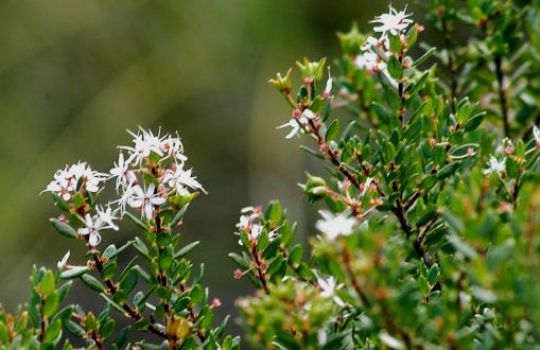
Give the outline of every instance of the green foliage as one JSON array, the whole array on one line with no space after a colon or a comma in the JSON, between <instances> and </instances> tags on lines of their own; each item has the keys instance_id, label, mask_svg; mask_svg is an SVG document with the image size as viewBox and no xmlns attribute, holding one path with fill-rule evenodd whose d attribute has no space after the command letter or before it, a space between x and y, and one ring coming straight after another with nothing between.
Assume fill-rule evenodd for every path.
<instances>
[{"instance_id":1,"label":"green foliage","mask_svg":"<svg viewBox=\"0 0 540 350\"><path fill-rule=\"evenodd\" d=\"M413 22L407 13L390 8L389 13L375 19L378 38L360 33L355 25L350 32L338 34L344 57L335 61L339 73L330 77L324 90L316 80L304 79L297 93L281 91L293 110L291 135L306 134L315 142L316 148L301 147L327 164L328 176L307 175L306 183L299 184L309 203L320 202L324 209L315 225L320 234L310 239L310 253L301 245L290 243L290 224L280 206L273 202L267 208L244 211L238 225L242 254L230 254L239 267L236 277L249 276L259 291L238 301L247 338L253 348L311 349L406 348L430 349L434 348L467 349L536 348L540 342L538 302L540 281L537 275L540 189L540 131L530 123L538 123L538 67L540 27L538 2L519 5L512 1L432 1L428 13L428 21L442 35L443 48L434 48L421 40L423 27ZM471 28L473 34L464 42L454 34L457 24ZM425 52L415 58L418 41ZM349 125L340 135L339 125Z\"/></svg>"}]
</instances>

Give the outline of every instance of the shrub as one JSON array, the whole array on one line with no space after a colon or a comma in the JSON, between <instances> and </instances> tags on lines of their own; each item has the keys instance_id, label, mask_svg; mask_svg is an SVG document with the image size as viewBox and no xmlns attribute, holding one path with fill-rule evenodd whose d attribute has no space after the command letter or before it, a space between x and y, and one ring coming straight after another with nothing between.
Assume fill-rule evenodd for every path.
<instances>
[{"instance_id":1,"label":"shrub","mask_svg":"<svg viewBox=\"0 0 540 350\"><path fill-rule=\"evenodd\" d=\"M295 238L296 227L278 201L242 209L237 231L239 250L228 255L239 266L233 276L252 280L256 292L237 300L245 340L252 348L269 349L449 348L458 349L540 348L540 281L538 275L540 132L537 126L540 116L540 2L431 0L426 22L440 34L442 46L436 49L421 40L423 28L407 11L392 8L374 20L373 34L361 34L356 27L338 35L343 54L330 69L325 60L296 62L301 80L293 82L293 68L269 81L290 105L292 118L278 128L288 128L286 138L307 136L311 143L300 147L326 164L327 175L307 175L300 188L308 201L321 210L314 227L320 233L309 238L309 249ZM42 268L32 271L30 302L13 314L0 310L0 346L4 348L71 348L71 339L83 338L89 348L194 349L239 349L240 339L224 333L227 319L215 323L212 310L220 304L201 283L202 268L196 272L187 256L198 242L183 244L176 230L191 201L205 190L188 169L180 138L141 130L133 134L133 145L120 147L118 160L107 174L94 171L84 162L59 170L47 188L61 214L50 220L59 233L86 246L85 265L70 265L68 252L54 271ZM73 279L79 279L103 301L104 308L97 316L77 305L63 305ZM100 247L102 232L119 229L127 219L140 231L121 246ZM118 257L129 252L137 257L121 267ZM132 325L119 329L117 317L130 319ZM455 30L462 27L469 35L462 39ZM107 203L104 199L112 192L117 194ZM114 191L103 190L114 181ZM73 335L69 339L62 335L65 329Z\"/></svg>"}]
</instances>

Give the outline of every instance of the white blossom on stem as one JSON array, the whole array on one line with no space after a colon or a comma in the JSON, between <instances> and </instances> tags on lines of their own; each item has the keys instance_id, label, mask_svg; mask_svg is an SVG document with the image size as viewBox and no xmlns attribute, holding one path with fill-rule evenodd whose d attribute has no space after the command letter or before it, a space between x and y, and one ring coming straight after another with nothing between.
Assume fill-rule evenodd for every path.
<instances>
[{"instance_id":1,"label":"white blossom on stem","mask_svg":"<svg viewBox=\"0 0 540 350\"><path fill-rule=\"evenodd\" d=\"M128 205L133 208L140 209L144 218L150 219L153 216L154 206L158 206L162 205L166 202L166 198L162 197L160 193L155 191L156 187L152 182L145 190L138 185L133 186L128 189L125 194L125 200Z\"/></svg>"},{"instance_id":2,"label":"white blossom on stem","mask_svg":"<svg viewBox=\"0 0 540 350\"><path fill-rule=\"evenodd\" d=\"M136 176L130 168L129 162L124 159L124 154L121 152L119 155L118 161L114 163L113 168L109 171L110 175L110 178L116 178L115 184L117 191L122 188L129 186L136 182Z\"/></svg>"},{"instance_id":3,"label":"white blossom on stem","mask_svg":"<svg viewBox=\"0 0 540 350\"><path fill-rule=\"evenodd\" d=\"M398 11L390 5L388 13L384 13L369 22L379 24L373 30L377 32L381 33L382 36L386 36L389 33L393 35L397 35L406 30L413 21L408 18L412 14L406 14L406 9Z\"/></svg>"},{"instance_id":4,"label":"white blossom on stem","mask_svg":"<svg viewBox=\"0 0 540 350\"><path fill-rule=\"evenodd\" d=\"M172 189L176 190L177 193L181 195L187 195L190 193L188 189L189 188L202 191L203 193L207 193L206 192L200 183L192 175L192 169L184 170L180 165L173 164L172 168L166 170L164 174L160 179L161 183L166 184Z\"/></svg>"},{"instance_id":5,"label":"white blossom on stem","mask_svg":"<svg viewBox=\"0 0 540 350\"><path fill-rule=\"evenodd\" d=\"M96 247L101 241L101 236L99 232L106 229L114 229L114 227L109 224L101 219L100 215L93 216L87 213L84 218L84 226L77 229L77 233L82 236L88 236L88 242L91 247Z\"/></svg>"},{"instance_id":6,"label":"white blossom on stem","mask_svg":"<svg viewBox=\"0 0 540 350\"><path fill-rule=\"evenodd\" d=\"M330 277L326 279L322 278L318 278L317 280L318 284L321 289L321 293L320 295L324 298L332 298L336 304L342 307L346 304L338 297L336 293L336 289L340 287L337 283L335 278L334 277Z\"/></svg>"},{"instance_id":7,"label":"white blossom on stem","mask_svg":"<svg viewBox=\"0 0 540 350\"><path fill-rule=\"evenodd\" d=\"M112 209L110 205L108 205L105 209L101 206L97 206L96 208L96 212L98 217L100 221L108 225L108 227L116 231L120 230L119 229L118 226L113 222L119 218L115 216L115 212Z\"/></svg>"},{"instance_id":8,"label":"white blossom on stem","mask_svg":"<svg viewBox=\"0 0 540 350\"><path fill-rule=\"evenodd\" d=\"M357 224L357 220L353 217L346 211L341 213L335 214L328 211L323 211L319 211L319 212L323 219L316 221L316 228L327 235L329 239L336 239L339 235L345 236L349 236L354 230L354 228Z\"/></svg>"},{"instance_id":9,"label":"white blossom on stem","mask_svg":"<svg viewBox=\"0 0 540 350\"><path fill-rule=\"evenodd\" d=\"M491 155L489 160L487 164L487 168L483 170L483 174L486 175L493 174L491 173L501 174L505 171L506 167L506 157L502 157L499 161L495 156Z\"/></svg>"},{"instance_id":10,"label":"white blossom on stem","mask_svg":"<svg viewBox=\"0 0 540 350\"><path fill-rule=\"evenodd\" d=\"M279 129L286 127L291 127L291 131L284 138L289 139L293 137L298 135L299 133L303 131L303 128L307 128L309 124L309 120L316 117L315 113L309 109L305 109L299 116L295 116L286 123L277 127Z\"/></svg>"},{"instance_id":11,"label":"white blossom on stem","mask_svg":"<svg viewBox=\"0 0 540 350\"><path fill-rule=\"evenodd\" d=\"M127 151L129 155L127 162L134 165L138 165L142 164L143 160L149 157L152 151L162 157L163 153L161 147L162 138L160 139L159 135L155 135L150 131L145 130L141 128L137 134L130 131L128 131L133 137L133 146L120 146L119 148Z\"/></svg>"},{"instance_id":12,"label":"white blossom on stem","mask_svg":"<svg viewBox=\"0 0 540 350\"><path fill-rule=\"evenodd\" d=\"M90 166L84 162L80 162L70 166L66 165L64 169L59 170L54 174L53 179L42 192L50 192L54 193L66 201L70 200L78 189L78 185L80 185L82 190L90 192L98 192L101 184L106 180L107 175L92 170Z\"/></svg>"}]
</instances>

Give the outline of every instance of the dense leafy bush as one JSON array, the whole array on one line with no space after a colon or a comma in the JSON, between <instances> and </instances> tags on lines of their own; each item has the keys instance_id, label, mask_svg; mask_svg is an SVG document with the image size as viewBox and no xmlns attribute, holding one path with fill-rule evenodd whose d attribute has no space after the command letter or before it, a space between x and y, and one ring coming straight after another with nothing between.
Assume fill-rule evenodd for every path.
<instances>
[{"instance_id":1,"label":"dense leafy bush","mask_svg":"<svg viewBox=\"0 0 540 350\"><path fill-rule=\"evenodd\" d=\"M343 54L330 69L325 60L296 62L300 80L293 82L293 69L270 80L291 107L292 118L278 128L288 128L286 138L305 135L311 142L301 148L325 163L328 175L309 175L300 186L308 201L320 209L320 218L314 225L319 234L309 239L309 249L295 238L295 226L279 203L243 208L237 228L239 250L229 255L239 265L233 276L251 279L257 290L237 301L246 340L251 348L306 349L418 348L485 349L540 348L540 280L537 236L540 231L540 130L535 126L540 120L540 2L431 0L425 25L440 33L441 47L430 46L421 39L424 28L405 10L392 9L374 20L373 35L360 33L356 27L338 35ZM182 244L176 231L190 202L205 190L192 175L179 138L141 130L133 135L132 146L121 146L118 160L108 174L94 171L84 162L59 170L45 191L51 193L61 214L50 221L61 235L80 241L88 248L83 266L70 265L68 252L55 270L35 269L31 275L31 301L13 314L0 310L0 348L70 348L82 338L89 348L239 349L240 338L224 334L226 321L215 322L212 310L220 304L201 283L202 268L195 272L187 255L198 243ZM73 279L79 279L103 301L103 310L97 315L76 305L63 305ZM122 246L99 247L103 231L119 229L124 218L136 225L140 231ZM137 258L120 267L118 257L129 252ZM120 329L116 326L119 315L131 320L131 326ZM455 28L467 33L463 39Z\"/></svg>"}]
</instances>

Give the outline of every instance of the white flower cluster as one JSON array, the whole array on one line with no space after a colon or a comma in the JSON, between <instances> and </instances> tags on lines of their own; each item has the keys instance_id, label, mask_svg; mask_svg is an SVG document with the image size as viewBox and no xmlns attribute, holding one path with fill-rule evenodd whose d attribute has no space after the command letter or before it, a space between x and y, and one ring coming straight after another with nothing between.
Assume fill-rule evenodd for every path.
<instances>
[{"instance_id":1,"label":"white flower cluster","mask_svg":"<svg viewBox=\"0 0 540 350\"><path fill-rule=\"evenodd\" d=\"M55 194L59 197L66 201L71 200L76 192L80 190L84 190L93 193L98 192L100 188L100 184L104 182L107 178L107 174L100 173L92 170L85 162L80 162L76 164L71 165L59 170L55 173L52 181L47 186L43 192L50 192Z\"/></svg>"},{"instance_id":2,"label":"white flower cluster","mask_svg":"<svg viewBox=\"0 0 540 350\"><path fill-rule=\"evenodd\" d=\"M398 11L391 6L390 5L388 14L387 12L377 17L370 22L380 24L374 28L374 32L380 33L380 37L369 36L361 48L363 53L357 56L355 60L355 63L358 68L365 69L375 72L386 72L386 64L382 58L377 53L373 51L373 47L375 47L382 53L387 56L390 54L389 52L390 47L388 37L389 34L398 36L403 39L404 37L404 33L413 22L410 18L411 14L407 14L406 10Z\"/></svg>"},{"instance_id":3,"label":"white flower cluster","mask_svg":"<svg viewBox=\"0 0 540 350\"><path fill-rule=\"evenodd\" d=\"M249 206L242 209L241 214L239 221L236 225L239 230L244 230L248 235L249 239L253 242L257 242L259 237L263 230L263 226L259 223L262 217L262 208L258 206L256 207ZM241 240L237 242L242 246L243 244Z\"/></svg>"},{"instance_id":4,"label":"white flower cluster","mask_svg":"<svg viewBox=\"0 0 540 350\"><path fill-rule=\"evenodd\" d=\"M252 207L254 206L248 206L241 210L241 214L239 221L236 226L240 231L244 231L248 234L249 241L256 244L258 241L264 229L262 221L263 219L263 212L261 206ZM268 233L268 239L271 241L278 237L277 228ZM240 246L244 246L243 245L241 238L238 242Z\"/></svg>"},{"instance_id":5,"label":"white flower cluster","mask_svg":"<svg viewBox=\"0 0 540 350\"><path fill-rule=\"evenodd\" d=\"M194 191L200 191L205 192L201 185L192 174L192 170L183 168L187 159L183 152L183 146L179 137L169 135L161 136L145 130L140 129L138 133L129 132L133 137L133 146L120 146L121 151L117 161L108 174L100 173L92 170L86 163L82 162L61 169L56 172L53 179L43 192L51 192L65 201L71 201L77 191L83 195L88 192L95 193L99 191L106 180L115 179L115 186L120 198L112 202L117 207L113 208L110 204L105 207L97 206L94 212L81 205L82 212L77 212L80 216L81 226L77 228L77 234L81 237L85 237L91 247L97 246L101 240L100 232L107 229L118 230L118 226L113 222L125 214L126 206L140 210L142 218L151 219L158 208L166 203L169 196L179 195L184 196L189 195Z\"/></svg>"},{"instance_id":6,"label":"white flower cluster","mask_svg":"<svg viewBox=\"0 0 540 350\"><path fill-rule=\"evenodd\" d=\"M110 177L115 179L116 188L121 194L120 199L115 202L119 204L122 215L125 211L127 206L140 210L143 217L149 219L153 217L154 209L166 203L167 196L176 194L185 196L190 194L192 190L206 192L201 185L192 174L192 170L183 168L187 159L183 152L183 146L179 137L168 135L162 136L153 134L152 132L140 129L138 133L130 133L133 137L133 146L120 146L121 151L118 158L110 172ZM159 182L146 185L142 178L145 174L150 174L156 177ZM123 156L125 151L127 156Z\"/></svg>"}]
</instances>

